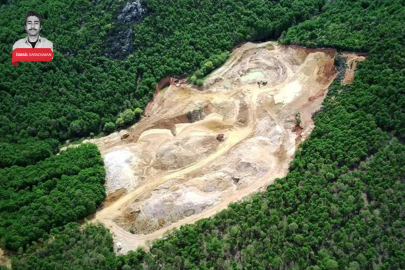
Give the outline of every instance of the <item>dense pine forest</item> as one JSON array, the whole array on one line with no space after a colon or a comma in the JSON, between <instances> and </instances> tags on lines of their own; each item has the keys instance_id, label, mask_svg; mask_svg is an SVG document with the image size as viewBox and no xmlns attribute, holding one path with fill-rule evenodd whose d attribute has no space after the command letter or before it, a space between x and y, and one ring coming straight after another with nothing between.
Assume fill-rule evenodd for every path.
<instances>
[{"instance_id":1,"label":"dense pine forest","mask_svg":"<svg viewBox=\"0 0 405 270\"><path fill-rule=\"evenodd\" d=\"M95 145L83 145L77 148L71 148L64 151L59 155L51 157L34 165L30 165L26 167L13 167L0 170L0 210L1 214L0 225L0 234L2 243L7 249L16 250L24 248L33 241L42 238L46 238L51 229L93 214L98 206L105 198L104 182L105 176L105 171L101 157Z\"/></svg>"},{"instance_id":2,"label":"dense pine forest","mask_svg":"<svg viewBox=\"0 0 405 270\"><path fill-rule=\"evenodd\" d=\"M405 3L401 1L352 1L176 0L167 1L147 0L141 2L146 10L139 19L127 22L119 19L126 1L1 1L0 12L0 71L0 246L16 252L12 261L13 269L310 269L405 269L405 142ZM151 97L157 82L166 75L186 76L199 85L205 75L225 61L230 49L241 42L275 39L284 44L296 44L308 47L326 47L367 53L367 60L359 65L353 84L342 86L338 77L330 88L322 109L315 117L315 127L310 138L300 146L285 178L279 179L264 192L242 202L232 204L214 217L184 226L166 238L155 241L148 252L139 249L124 256L114 255L111 233L102 226L87 225L83 228L72 222L93 213L105 197L102 160L96 146L85 145L54 155L65 140L108 133L137 121L140 111ZM49 63L22 63L14 68L10 59L12 43L25 36L23 21L25 12L32 9L44 16L43 36L54 42L55 58ZM132 43L123 54L112 53L110 48L128 31Z\"/></svg>"}]
</instances>

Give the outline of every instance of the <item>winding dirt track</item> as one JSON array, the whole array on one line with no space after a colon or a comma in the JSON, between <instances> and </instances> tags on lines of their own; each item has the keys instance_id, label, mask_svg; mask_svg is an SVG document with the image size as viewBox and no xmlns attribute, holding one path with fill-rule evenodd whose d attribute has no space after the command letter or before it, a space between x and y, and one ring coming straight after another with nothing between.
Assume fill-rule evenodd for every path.
<instances>
[{"instance_id":1,"label":"winding dirt track","mask_svg":"<svg viewBox=\"0 0 405 270\"><path fill-rule=\"evenodd\" d=\"M148 241L161 237L167 231L185 224L191 223L202 218L209 217L226 208L229 203L233 201L239 200L245 196L252 193L262 187L262 183L258 181L247 189L242 193L236 193L207 211L194 215L147 235L134 235L123 229L113 221L113 217L118 215L136 198L147 191L152 190L161 184L169 180L207 166L217 158L227 153L233 147L240 142L246 139L253 131L253 127L255 116L255 102L251 102L251 105L249 126L242 128L235 128L229 132L229 138L220 149L213 154L199 162L181 170L173 172L162 177L148 181L148 183L130 193L125 195L109 207L103 209L96 214L95 219L100 221L106 225L113 233L116 239L123 244L123 252L135 249L138 246L146 246ZM132 246L127 244L129 242L135 243ZM269 175L264 178L268 179Z\"/></svg>"},{"instance_id":2,"label":"winding dirt track","mask_svg":"<svg viewBox=\"0 0 405 270\"><path fill-rule=\"evenodd\" d=\"M123 254L142 246L147 247L152 240L164 236L166 232L179 227L213 215L226 208L229 204L260 190L273 182L275 178L285 176L290 162L299 143L308 137L313 127L312 114L319 109L328 87L336 75L333 65L334 52L318 50L307 51L298 47L283 47L271 42L259 44L247 43L233 52L228 62L221 68L212 73L206 80L202 91L195 89L190 85L171 86L163 93L158 94L139 123L128 129L130 136L127 140L121 140L119 132L90 142L97 144L104 158L110 152L143 147L151 152L144 154L138 174L142 176L135 186L129 188L117 199L108 203L92 217L92 222L101 222L113 232L115 244L119 242L123 248L117 252ZM237 157L248 141L259 141L266 146L254 153L254 157L250 154L240 154L242 161L253 160L261 163L261 158L268 164L254 180L235 184L225 190L217 191L211 194L221 194L212 205L174 222L170 222L152 232L133 234L123 227L135 226L129 221L129 225L121 222L133 205L140 207L140 213L145 215L144 208L154 203L149 194L162 189L162 185L174 179L186 179L180 183L176 183L176 190L182 190L189 180L211 172L215 166L231 167L236 159L231 159L232 153ZM174 138L183 138L202 135L215 135L219 131L226 134L226 139L218 145L214 152L199 157L194 161L178 168L156 169L156 156L153 151ZM208 111L203 119L192 123L170 123L196 108L203 108ZM278 136L277 143L273 143L274 135L267 135L260 130L259 125L266 126L263 119L270 119ZM300 113L301 125L295 123L298 111ZM269 82L265 85L258 85L257 81ZM268 149L274 150L273 154L268 154ZM242 173L236 170L232 173ZM226 102L231 102L229 107Z\"/></svg>"},{"instance_id":3,"label":"winding dirt track","mask_svg":"<svg viewBox=\"0 0 405 270\"><path fill-rule=\"evenodd\" d=\"M268 182L269 178L283 177L283 172L281 171L276 174L272 172L258 180L252 185L240 192L234 194L208 210L199 214L185 218L180 221L149 234L143 235L134 235L123 229L113 221L113 217L118 215L136 198L147 191L152 190L161 184L169 180L207 166L217 158L226 154L229 150L252 134L256 116L255 114L256 104L253 100L256 100L257 92L252 95L250 107L250 119L248 127L239 128L235 128L229 132L229 139L225 141L224 145L212 155L193 165L181 170L173 172L162 177L150 181L144 185L130 193L125 195L109 207L103 209L96 214L95 219L100 221L106 225L113 233L117 242L121 242L123 246L122 252L132 250L139 246L147 246L148 241L161 237L167 231L185 224L188 224L203 218L209 217L226 208L229 203L239 200L263 187L263 181ZM126 244L131 241L134 244Z\"/></svg>"}]
</instances>

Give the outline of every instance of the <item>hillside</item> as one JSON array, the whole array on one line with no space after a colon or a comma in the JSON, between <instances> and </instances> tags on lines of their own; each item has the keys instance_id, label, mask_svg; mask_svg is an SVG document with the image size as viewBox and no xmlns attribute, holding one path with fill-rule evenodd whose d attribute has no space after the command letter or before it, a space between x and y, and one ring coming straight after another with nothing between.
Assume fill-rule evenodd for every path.
<instances>
[{"instance_id":1,"label":"hillside","mask_svg":"<svg viewBox=\"0 0 405 270\"><path fill-rule=\"evenodd\" d=\"M405 4L399 1L256 1L230 0L212 1L180 0L166 1L148 0L131 3L101 0L89 2L75 0L56 2L50 1L2 1L0 8L1 71L0 92L0 247L12 256L12 269L354 269L405 269L404 222L405 182L405 118L403 109L405 105ZM224 122L225 105L202 110L193 121L186 122L185 110L167 117L175 122L157 121L159 112L164 116L164 102L181 97L181 101L168 106L175 111L175 105L187 104L187 98L201 106L213 102L203 91L212 91L211 96L219 101L229 85L227 100L236 109L242 101L270 90L277 82L258 88L254 80L263 76L255 70L236 86L231 76L224 82L233 66L225 58L239 44L251 41L258 45L273 38L283 45L293 44L313 49L304 49L294 46L284 48L309 52L305 59L326 49L338 52L333 65L337 72L325 76L319 73L306 81L313 92L301 91L306 102L319 102L306 114L302 113L303 142L297 147L296 132L289 137L295 156L283 171L288 173L280 178L262 178L270 186L240 202L233 202L215 215L178 228L140 249L119 256L114 253L114 235L96 220L108 225L113 222L134 230L134 224L123 224L114 205L125 204L137 189L129 185L126 195L119 194L105 204L106 213L99 207L105 198L104 183L109 196L112 189L108 156L116 150L138 155L136 143L143 139L153 148L154 140L185 133L212 136L218 133L225 134L225 140L203 149L190 145L193 154L181 159L185 151L172 151L169 144L154 156L145 181L161 184L162 171L181 170L186 166L203 161L223 145L232 147L239 139L253 130L251 124L267 113L264 107L278 109L271 103L247 103L245 126L232 126L232 122ZM55 42L55 58L49 63L22 63L16 69L9 61L12 42L25 35L21 26L22 14L31 7L44 16L43 35ZM172 85L155 95L152 103L146 107L161 79L168 76L187 78L189 84ZM206 183L214 178L208 176L238 162L223 163L218 156L212 155L221 166L195 174ZM66 140L88 138L100 148L87 144L57 153ZM257 160L263 162L272 151L256 147ZM292 130L298 121L295 104L288 113ZM123 141L116 131L139 121L136 125L127 129L130 136ZM355 68L347 53L366 57ZM238 99L229 94L238 91L238 85L247 90ZM156 231L156 224L147 223L142 232ZM281 60L269 60L270 66L279 61L286 67L285 56L279 54ZM69 223L85 216L97 224L81 220L81 224ZM53 201L68 206L65 210L46 203ZM310 68L304 68L302 78L309 78ZM299 57L290 66L306 64ZM320 99L310 98L327 89ZM249 170L245 167L236 170L245 173ZM116 154L126 162L126 155ZM250 145L242 151L253 151ZM120 46L123 53L115 53ZM291 99L291 92L283 100ZM105 168L100 165L103 156Z\"/></svg>"},{"instance_id":2,"label":"hillside","mask_svg":"<svg viewBox=\"0 0 405 270\"><path fill-rule=\"evenodd\" d=\"M123 247L119 251L124 253L163 235L166 231L217 213L229 204L260 190L273 182L275 178L285 176L290 162L300 142L306 139L313 128L312 114L319 110L327 88L336 75L333 65L334 51L307 51L301 48L279 46L275 43L247 43L234 51L228 61L207 78L201 90L185 83L174 84L156 95L146 111L146 116L127 130L129 138L121 139L119 133L89 141L97 144L104 158L107 172L106 183L108 197L106 207L95 214L95 220L103 223L115 234L114 241Z\"/></svg>"}]
</instances>

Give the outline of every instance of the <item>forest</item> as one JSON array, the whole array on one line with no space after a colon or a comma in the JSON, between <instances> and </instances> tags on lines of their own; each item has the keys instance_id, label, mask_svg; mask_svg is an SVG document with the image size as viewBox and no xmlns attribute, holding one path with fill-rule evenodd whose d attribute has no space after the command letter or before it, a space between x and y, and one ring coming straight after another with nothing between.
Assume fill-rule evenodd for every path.
<instances>
[{"instance_id":1,"label":"forest","mask_svg":"<svg viewBox=\"0 0 405 270\"><path fill-rule=\"evenodd\" d=\"M8 2L0 6L2 28L0 32L1 70L4 78L0 82L0 167L0 213L0 237L2 246L18 251L12 261L13 269L310 269L405 269L405 154L404 138L405 127L405 4L400 1L258 1L226 0L216 1L180 0L166 1L150 0L144 1L149 13L139 22L132 25L134 51L123 60L101 56L105 51L105 37L120 27L115 19L123 3L99 0L90 3L82 1L46 1L39 5L34 1ZM92 213L104 197L102 160L95 146L86 145L53 155L64 140L113 131L122 125L134 123L151 95L158 80L166 75L194 77L196 83L218 64L232 47L242 42L276 39L283 44L295 44L308 47L326 47L367 53L367 60L359 65L353 84L342 86L338 78L330 88L322 109L315 117L315 127L310 138L300 146L285 178L279 179L264 192L242 202L234 203L214 217L184 226L152 244L150 251L138 250L123 256L114 256L111 233L100 225L87 225L83 228L71 222ZM45 17L43 35L54 42L56 58L49 63L23 63L16 69L9 62L10 47L23 31L20 26L25 8L34 6ZM63 201L63 211L49 211L49 203ZM123 112L129 109L133 118L123 123ZM38 76L31 71L43 72L45 76ZM59 22L64 18L69 18L63 25ZM38 218L32 224L28 218Z\"/></svg>"},{"instance_id":2,"label":"forest","mask_svg":"<svg viewBox=\"0 0 405 270\"><path fill-rule=\"evenodd\" d=\"M49 158L36 164L25 167L15 167L0 169L0 241L5 248L16 251L25 248L34 241L47 239L51 228L62 226L69 222L75 221L94 213L96 209L106 197L104 188L105 172L102 159L96 145L85 144L75 148L70 148L60 154Z\"/></svg>"},{"instance_id":3,"label":"forest","mask_svg":"<svg viewBox=\"0 0 405 270\"><path fill-rule=\"evenodd\" d=\"M166 75L190 76L195 72L195 83L201 83L202 77L225 61L229 50L238 43L248 40L276 37L294 23L308 18L319 10L322 0L269 1L255 0L202 1L196 0L170 1L152 0L142 1L149 14L140 23L123 24L117 18L125 3L111 0L86 1L76 0L54 1L9 1L0 7L0 25L4 26L0 34L0 69L3 75L0 83L0 167L33 165L57 152L58 141L62 143L69 139L108 133L133 123L138 119L135 114L123 121L119 114L127 109L133 112L142 110L153 95L157 82ZM55 57L51 62L24 62L16 69L9 65L9 54L15 41L27 35L23 27L24 13L31 8L43 16L42 35L54 43ZM133 43L134 51L122 61L109 57L109 36L114 36L123 26L134 32Z\"/></svg>"}]
</instances>

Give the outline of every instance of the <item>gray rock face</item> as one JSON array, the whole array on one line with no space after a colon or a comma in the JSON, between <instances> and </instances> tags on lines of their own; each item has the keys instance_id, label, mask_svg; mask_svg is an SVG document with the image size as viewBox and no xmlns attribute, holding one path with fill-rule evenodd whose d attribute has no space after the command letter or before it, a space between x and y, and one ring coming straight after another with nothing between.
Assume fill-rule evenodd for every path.
<instances>
[{"instance_id":1,"label":"gray rock face","mask_svg":"<svg viewBox=\"0 0 405 270\"><path fill-rule=\"evenodd\" d=\"M122 23L136 22L143 18L147 11L145 7L142 5L142 1L140 0L136 0L131 2L127 2L123 9L120 12L118 16L118 21Z\"/></svg>"},{"instance_id":2,"label":"gray rock face","mask_svg":"<svg viewBox=\"0 0 405 270\"><path fill-rule=\"evenodd\" d=\"M115 59L122 59L126 57L133 52L134 49L133 44L134 34L131 28L131 25L140 21L147 13L147 9L143 4L143 0L134 0L126 3L123 7L119 9L117 16L118 25L114 27L114 28L107 38L107 43L106 56Z\"/></svg>"}]
</instances>

